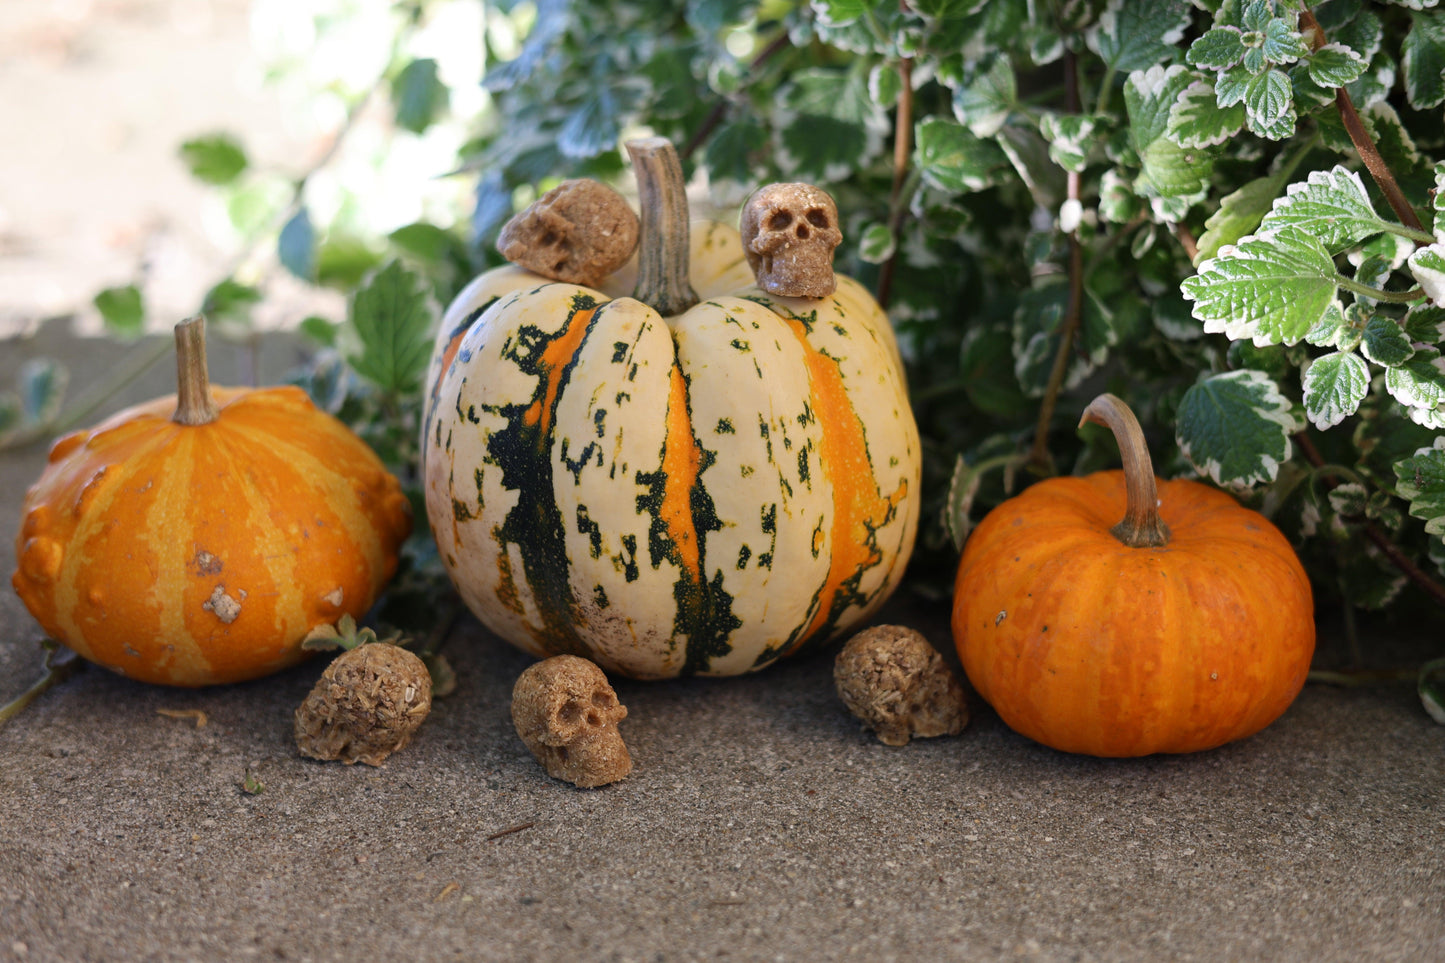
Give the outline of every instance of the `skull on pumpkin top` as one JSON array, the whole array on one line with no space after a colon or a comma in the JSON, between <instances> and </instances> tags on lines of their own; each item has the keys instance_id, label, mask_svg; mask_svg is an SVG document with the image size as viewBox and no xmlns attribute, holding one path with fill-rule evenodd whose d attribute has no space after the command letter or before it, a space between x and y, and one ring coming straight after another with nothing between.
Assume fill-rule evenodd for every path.
<instances>
[{"instance_id":1,"label":"skull on pumpkin top","mask_svg":"<svg viewBox=\"0 0 1445 963\"><path fill-rule=\"evenodd\" d=\"M837 289L832 264L834 251L842 241L837 208L831 196L819 188L804 183L778 183L762 188L752 195L743 208L740 229L747 258L756 275L758 286L774 295L820 298L830 296Z\"/></svg>"}]
</instances>

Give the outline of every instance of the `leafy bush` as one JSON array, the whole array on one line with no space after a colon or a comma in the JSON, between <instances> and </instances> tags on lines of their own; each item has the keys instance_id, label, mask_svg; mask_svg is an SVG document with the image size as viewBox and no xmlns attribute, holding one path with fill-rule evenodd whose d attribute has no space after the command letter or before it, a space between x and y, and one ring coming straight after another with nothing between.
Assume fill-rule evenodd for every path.
<instances>
[{"instance_id":1,"label":"leafy bush","mask_svg":"<svg viewBox=\"0 0 1445 963\"><path fill-rule=\"evenodd\" d=\"M927 454L924 483L935 509L915 572L919 589L945 591L954 553L977 516L1036 476L1109 467L1116 456L1105 433L1074 428L1077 411L1102 388L1122 396L1145 421L1162 475L1203 475L1261 507L1295 540L1322 593L1374 609L1408 594L1445 604L1445 228L1434 226L1445 201L1445 15L1432 0L1325 0L1308 8L1269 0L616 0L494 0L478 23L489 103L460 122L450 107L476 90L456 86L411 40L460 0L418 0L389 9L387 59L370 88L351 91L337 137L345 139L366 106L388 101L393 151L452 124L451 185L467 187L469 202L381 231L356 214L378 201L361 190L318 215L310 170L282 184L249 168L243 147L224 135L197 137L181 153L196 175L228 191L235 222L298 278L355 292L346 324L310 319L304 328L330 346L307 380L324 401L351 418L405 471L414 455L415 383L425 359L409 349L434 312L472 274L498 261L490 242L512 212L564 176L627 181L619 141L645 129L671 138L724 218L754 186L776 180L810 180L832 191L846 220L843 270L871 285L890 308L905 352ZM243 318L259 279L222 278L213 307ZM129 288L97 299L118 324L135 328L141 307ZM312 15L319 36L377 11L363 2Z\"/></svg>"}]
</instances>

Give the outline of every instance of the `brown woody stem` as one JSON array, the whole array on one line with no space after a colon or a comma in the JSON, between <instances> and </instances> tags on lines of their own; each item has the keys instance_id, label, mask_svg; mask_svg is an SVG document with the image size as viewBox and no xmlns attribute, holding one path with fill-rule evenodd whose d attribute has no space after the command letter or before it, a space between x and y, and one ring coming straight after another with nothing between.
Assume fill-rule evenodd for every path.
<instances>
[{"instance_id":1,"label":"brown woody stem","mask_svg":"<svg viewBox=\"0 0 1445 963\"><path fill-rule=\"evenodd\" d=\"M1159 547L1167 544L1170 536L1168 527L1159 516L1157 488L1150 455L1142 430L1134 414L1122 400L1113 394L1105 393L1095 398L1085 410L1079 424L1091 423L1103 425L1112 431L1120 449L1126 486L1126 512L1124 518L1110 530L1121 542L1130 547Z\"/></svg>"},{"instance_id":2,"label":"brown woody stem","mask_svg":"<svg viewBox=\"0 0 1445 963\"><path fill-rule=\"evenodd\" d=\"M205 320L203 316L195 316L175 325L177 368L177 407L172 420L181 425L192 426L204 425L216 420L220 411L211 396L205 344Z\"/></svg>"},{"instance_id":3,"label":"brown woody stem","mask_svg":"<svg viewBox=\"0 0 1445 963\"><path fill-rule=\"evenodd\" d=\"M690 229L685 181L677 152L666 138L652 137L628 141L625 145L633 164L638 186L641 212L640 240L638 247L638 279L633 296L666 317L679 315L698 303L699 299L689 281Z\"/></svg>"}]
</instances>

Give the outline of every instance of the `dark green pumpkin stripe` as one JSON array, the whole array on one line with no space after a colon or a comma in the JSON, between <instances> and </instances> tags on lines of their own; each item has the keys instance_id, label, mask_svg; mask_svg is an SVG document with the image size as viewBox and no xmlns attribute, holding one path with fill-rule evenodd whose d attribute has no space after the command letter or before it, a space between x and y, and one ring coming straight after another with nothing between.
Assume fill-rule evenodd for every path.
<instances>
[{"instance_id":1,"label":"dark green pumpkin stripe","mask_svg":"<svg viewBox=\"0 0 1445 963\"><path fill-rule=\"evenodd\" d=\"M599 309L597 299L580 294L573 297L567 320L556 333L548 334L533 326L519 327L502 350L502 358L537 379L537 387L528 402L502 406L498 411L506 420L506 427L488 438L488 453L502 471L502 487L517 493L519 500L494 532L506 560L508 545L517 545L523 562L523 573L543 622L532 630L541 648L549 653L587 655L589 651L577 633L577 605L570 586L564 520L554 498L552 453L557 406L594 324ZM507 583L518 575L507 565L502 565L503 595L516 593Z\"/></svg>"}]
</instances>

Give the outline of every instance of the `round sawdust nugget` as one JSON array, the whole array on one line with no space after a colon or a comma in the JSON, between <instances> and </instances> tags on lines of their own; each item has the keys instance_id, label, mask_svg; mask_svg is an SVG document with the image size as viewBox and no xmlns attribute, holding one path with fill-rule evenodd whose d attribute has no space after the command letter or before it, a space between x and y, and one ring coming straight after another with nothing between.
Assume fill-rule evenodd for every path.
<instances>
[{"instance_id":1,"label":"round sawdust nugget","mask_svg":"<svg viewBox=\"0 0 1445 963\"><path fill-rule=\"evenodd\" d=\"M432 691L431 679L425 663L415 654L391 644L370 643L345 652L333 660L294 715L294 733L301 754L318 759L379 765L391 754L407 745L430 711Z\"/></svg>"}]
</instances>

